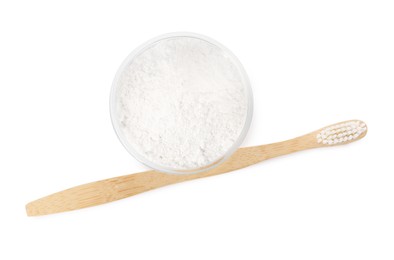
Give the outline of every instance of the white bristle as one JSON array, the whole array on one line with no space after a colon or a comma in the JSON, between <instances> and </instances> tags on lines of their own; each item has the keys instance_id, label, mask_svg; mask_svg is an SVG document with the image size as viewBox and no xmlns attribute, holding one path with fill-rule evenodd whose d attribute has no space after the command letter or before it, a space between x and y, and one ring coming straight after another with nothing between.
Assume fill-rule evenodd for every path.
<instances>
[{"instance_id":1,"label":"white bristle","mask_svg":"<svg viewBox=\"0 0 394 260\"><path fill-rule=\"evenodd\" d=\"M343 143L349 141L356 140L363 133L367 130L366 124L364 122L355 120L356 121L351 121L331 126L323 129L316 137L318 143L326 144L331 145Z\"/></svg>"}]
</instances>

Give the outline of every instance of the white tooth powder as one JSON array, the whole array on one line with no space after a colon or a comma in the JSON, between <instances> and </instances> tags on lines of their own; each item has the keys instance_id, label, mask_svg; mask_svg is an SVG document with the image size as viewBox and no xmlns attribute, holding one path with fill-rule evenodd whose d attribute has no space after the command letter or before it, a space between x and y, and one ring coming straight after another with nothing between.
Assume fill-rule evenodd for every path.
<instances>
[{"instance_id":1,"label":"white tooth powder","mask_svg":"<svg viewBox=\"0 0 394 260\"><path fill-rule=\"evenodd\" d=\"M248 110L250 93L248 82L246 75L235 57L223 48L197 37L185 36L178 36L164 38L148 45L123 64L114 82L114 107L113 120L118 127L117 132L127 147L132 148L139 158L150 162L157 166L177 170L189 170L205 167L221 159L231 149L238 145L245 134L250 122L247 123Z\"/></svg>"}]
</instances>

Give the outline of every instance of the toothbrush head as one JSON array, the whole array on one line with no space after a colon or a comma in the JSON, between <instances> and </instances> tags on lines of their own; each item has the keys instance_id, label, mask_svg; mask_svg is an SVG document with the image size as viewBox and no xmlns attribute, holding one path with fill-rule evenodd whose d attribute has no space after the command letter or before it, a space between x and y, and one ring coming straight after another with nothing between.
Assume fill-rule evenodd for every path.
<instances>
[{"instance_id":1,"label":"toothbrush head","mask_svg":"<svg viewBox=\"0 0 394 260\"><path fill-rule=\"evenodd\" d=\"M332 145L345 144L360 139L365 136L367 132L367 128L366 124L362 121L358 120L350 120L352 121L347 121L324 128L316 135L317 143L324 145Z\"/></svg>"}]
</instances>

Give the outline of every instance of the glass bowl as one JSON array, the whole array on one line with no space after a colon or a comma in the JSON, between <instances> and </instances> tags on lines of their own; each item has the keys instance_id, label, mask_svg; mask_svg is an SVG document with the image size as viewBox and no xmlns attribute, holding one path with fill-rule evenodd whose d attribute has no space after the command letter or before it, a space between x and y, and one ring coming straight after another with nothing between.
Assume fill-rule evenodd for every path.
<instances>
[{"instance_id":1,"label":"glass bowl","mask_svg":"<svg viewBox=\"0 0 394 260\"><path fill-rule=\"evenodd\" d=\"M176 174L192 174L210 170L216 167L228 159L241 145L249 129L251 122L253 111L253 100L252 91L248 77L242 65L233 53L221 44L214 40L205 36L193 33L185 32L180 32L176 33L165 34L152 39L143 44L128 55L121 65L116 74L112 84L110 98L110 114L113 127L120 141L126 149L132 156L145 165L155 170L162 172ZM243 87L244 85L247 101L247 107L245 123L238 137L233 144L222 157L206 166L192 169L176 169L160 165L149 160L137 151L127 140L120 127L120 123L117 117L116 104L117 100L116 100L120 77L129 64L133 62L136 57L155 44L160 41L174 37L187 37L194 38L205 41L221 49L231 60L233 64L237 69L242 79Z\"/></svg>"}]
</instances>

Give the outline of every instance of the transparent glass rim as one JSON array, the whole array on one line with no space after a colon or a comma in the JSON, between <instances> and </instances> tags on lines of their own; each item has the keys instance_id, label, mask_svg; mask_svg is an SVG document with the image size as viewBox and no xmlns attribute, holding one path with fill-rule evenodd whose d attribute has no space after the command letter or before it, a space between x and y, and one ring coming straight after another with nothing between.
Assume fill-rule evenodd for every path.
<instances>
[{"instance_id":1,"label":"transparent glass rim","mask_svg":"<svg viewBox=\"0 0 394 260\"><path fill-rule=\"evenodd\" d=\"M112 83L110 95L110 114L112 125L117 136L121 143L125 148L133 157L146 166L155 170L162 172L174 174L191 174L203 172L211 170L227 160L241 145L246 136L251 124L253 113L253 96L250 81L244 68L236 56L227 48L215 40L203 35L189 32L176 32L174 33L169 33L158 36L144 43L138 47L127 56L119 67ZM238 138L222 157L216 161L206 166L198 168L183 170L166 167L152 162L147 159L135 150L129 143L120 128L116 115L116 101L119 78L128 64L136 57L154 44L160 41L171 38L175 38L176 37L187 37L199 39L205 41L218 47L224 51L230 57L237 68L240 71L247 96L247 113L244 126Z\"/></svg>"}]
</instances>

